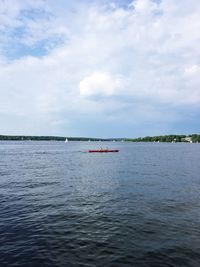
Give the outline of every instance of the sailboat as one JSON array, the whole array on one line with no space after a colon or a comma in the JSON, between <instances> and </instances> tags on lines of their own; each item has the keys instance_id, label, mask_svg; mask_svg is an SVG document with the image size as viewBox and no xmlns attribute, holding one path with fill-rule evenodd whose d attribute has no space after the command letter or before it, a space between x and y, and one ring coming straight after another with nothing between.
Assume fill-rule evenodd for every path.
<instances>
[{"instance_id":1,"label":"sailboat","mask_svg":"<svg viewBox=\"0 0 200 267\"><path fill-rule=\"evenodd\" d=\"M69 141L68 140L66 137L65 142L65 143Z\"/></svg>"}]
</instances>

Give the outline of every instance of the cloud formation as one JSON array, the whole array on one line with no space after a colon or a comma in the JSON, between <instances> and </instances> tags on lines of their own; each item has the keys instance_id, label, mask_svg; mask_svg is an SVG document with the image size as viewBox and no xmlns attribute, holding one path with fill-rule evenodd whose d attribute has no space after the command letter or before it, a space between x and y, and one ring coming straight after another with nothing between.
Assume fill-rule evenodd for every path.
<instances>
[{"instance_id":1,"label":"cloud formation","mask_svg":"<svg viewBox=\"0 0 200 267\"><path fill-rule=\"evenodd\" d=\"M122 94L122 90L125 84L124 79L121 77L116 77L112 76L108 73L100 72L96 72L91 75L86 77L81 81L79 86L80 88L80 94L83 96L110 96L117 94L121 91Z\"/></svg>"},{"instance_id":2,"label":"cloud formation","mask_svg":"<svg viewBox=\"0 0 200 267\"><path fill-rule=\"evenodd\" d=\"M150 134L149 124L157 125L152 133L188 131L184 119L191 125L191 131L196 131L199 126L198 122L200 98L200 50L199 46L200 34L200 4L197 0L184 1L165 0L160 1L146 0L125 1L122 6L122 1L115 1L108 3L104 1L75 1L71 3L61 0L57 1L27 0L6 1L0 0L0 78L0 119L3 133L78 135L86 135L91 133L87 130L94 124L95 116L99 119L100 128L113 121L102 136L116 136L116 129L120 128L122 120L127 130L123 134L130 136ZM99 135L98 125L95 130L90 134ZM12 127L14 120L22 122ZM141 132L134 132L136 127L140 127Z\"/></svg>"}]
</instances>

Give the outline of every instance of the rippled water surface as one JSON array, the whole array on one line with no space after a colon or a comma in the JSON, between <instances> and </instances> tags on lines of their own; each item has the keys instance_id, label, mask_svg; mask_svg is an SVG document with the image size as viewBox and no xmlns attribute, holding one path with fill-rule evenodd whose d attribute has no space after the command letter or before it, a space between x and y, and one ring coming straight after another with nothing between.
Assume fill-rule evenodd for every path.
<instances>
[{"instance_id":1,"label":"rippled water surface","mask_svg":"<svg viewBox=\"0 0 200 267\"><path fill-rule=\"evenodd\" d=\"M195 266L200 267L200 144L164 144L132 143L44 142L13 142L0 142L0 267L15 266L104 266ZM100 146L120 149L119 153L96 154L86 153L88 149L99 148Z\"/></svg>"}]
</instances>

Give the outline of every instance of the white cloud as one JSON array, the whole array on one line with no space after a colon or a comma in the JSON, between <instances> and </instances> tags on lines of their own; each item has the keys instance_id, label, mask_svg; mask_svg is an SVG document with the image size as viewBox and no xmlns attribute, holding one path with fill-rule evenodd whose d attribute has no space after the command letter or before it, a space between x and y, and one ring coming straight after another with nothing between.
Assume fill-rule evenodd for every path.
<instances>
[{"instance_id":1,"label":"white cloud","mask_svg":"<svg viewBox=\"0 0 200 267\"><path fill-rule=\"evenodd\" d=\"M185 68L185 74L188 76L192 76L198 74L200 74L200 66L198 65L192 65L192 66Z\"/></svg>"},{"instance_id":2,"label":"white cloud","mask_svg":"<svg viewBox=\"0 0 200 267\"><path fill-rule=\"evenodd\" d=\"M135 2L134 0L130 6L131 7L133 7L135 11L141 14L142 13L144 15L148 13L151 14L151 12L156 10L158 7L158 6L155 2L147 0L135 0Z\"/></svg>"},{"instance_id":3,"label":"white cloud","mask_svg":"<svg viewBox=\"0 0 200 267\"><path fill-rule=\"evenodd\" d=\"M0 8L4 11L0 18L1 31L0 36L3 45L0 49L0 94L0 114L12 116L15 114L38 121L48 121L47 129L52 123L52 128L56 125L55 120L63 122L66 118L68 128L75 115L77 122L83 114L92 117L95 112L104 117L109 116L119 118L120 111L126 117L134 114L134 108L143 111L136 115L139 122L148 116L148 110L154 110L154 114L160 114L160 105L165 105L171 107L188 105L192 107L200 104L200 61L200 49L199 45L200 33L200 2L195 0L187 1L162 0L160 4L150 0L141 0L133 1L129 7L123 8L116 5L109 6L96 3L76 1L66 7L66 1L13 1L0 1ZM34 57L30 55L25 57L16 56L16 60L5 60L6 54L3 47L9 44L13 50L18 42L22 45L28 46L37 45L43 39L47 40L48 54L42 57ZM23 17L22 10L40 10L42 15L31 19L28 15ZM11 34L19 27L26 28L25 34L17 38ZM51 38L55 35L62 39L62 43L52 44ZM138 109L136 102L140 102L143 109ZM149 104L155 107L149 109Z\"/></svg>"},{"instance_id":4,"label":"white cloud","mask_svg":"<svg viewBox=\"0 0 200 267\"><path fill-rule=\"evenodd\" d=\"M124 83L122 79L122 77L113 76L108 73L100 72L96 72L91 75L86 77L81 81L79 86L80 90L80 94L84 96L111 96L116 94L123 89Z\"/></svg>"}]
</instances>

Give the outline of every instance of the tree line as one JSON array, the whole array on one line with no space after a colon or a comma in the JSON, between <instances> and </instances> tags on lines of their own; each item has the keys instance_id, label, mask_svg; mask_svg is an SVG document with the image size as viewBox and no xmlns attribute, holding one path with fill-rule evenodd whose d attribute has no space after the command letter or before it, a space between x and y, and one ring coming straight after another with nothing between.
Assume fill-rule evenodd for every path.
<instances>
[{"instance_id":1,"label":"tree line","mask_svg":"<svg viewBox=\"0 0 200 267\"><path fill-rule=\"evenodd\" d=\"M200 142L200 135L196 134L191 134L193 135L168 135L154 136L150 136L142 137L131 139L126 139L126 141L137 142L190 142L188 141L195 142Z\"/></svg>"},{"instance_id":2,"label":"tree line","mask_svg":"<svg viewBox=\"0 0 200 267\"><path fill-rule=\"evenodd\" d=\"M67 137L68 142L69 141L108 141L109 139L92 138L88 137L69 137L51 136L32 136L14 135L0 135L0 140L5 141L65 141Z\"/></svg>"},{"instance_id":3,"label":"tree line","mask_svg":"<svg viewBox=\"0 0 200 267\"><path fill-rule=\"evenodd\" d=\"M200 135L196 134L191 134L193 135L168 135L154 136L150 136L135 138L111 138L105 139L99 138L79 137L70 137L50 136L36 136L8 135L0 135L0 140L9 141L29 141L27 140L34 141L65 141L67 137L68 141L117 141L138 142L191 142L189 141L196 143L196 142L200 142Z\"/></svg>"}]
</instances>

